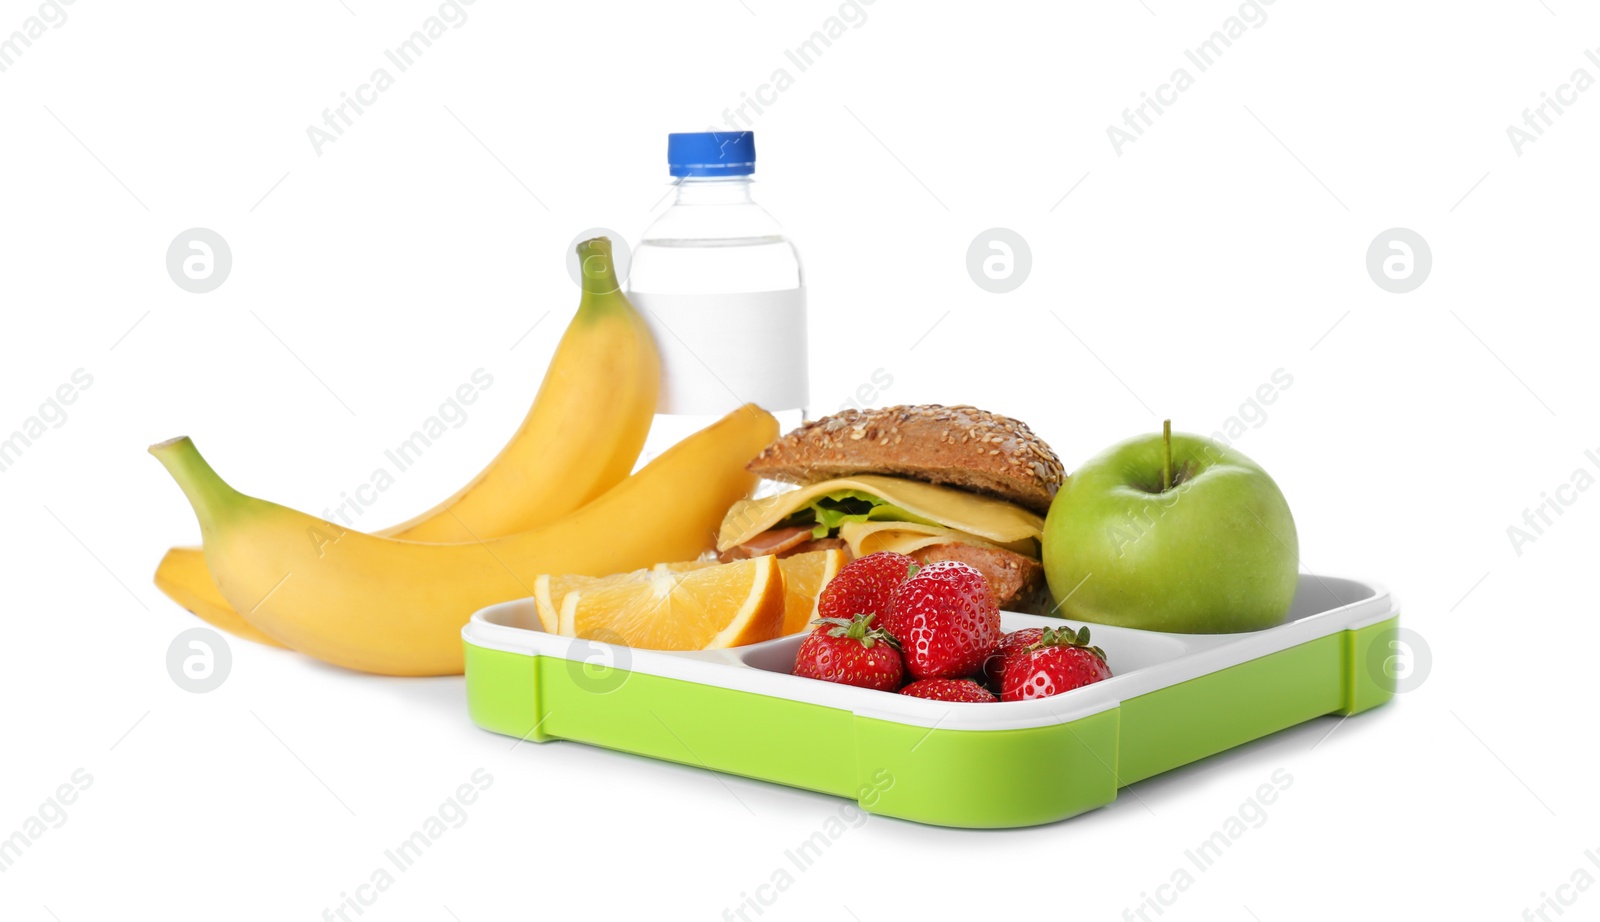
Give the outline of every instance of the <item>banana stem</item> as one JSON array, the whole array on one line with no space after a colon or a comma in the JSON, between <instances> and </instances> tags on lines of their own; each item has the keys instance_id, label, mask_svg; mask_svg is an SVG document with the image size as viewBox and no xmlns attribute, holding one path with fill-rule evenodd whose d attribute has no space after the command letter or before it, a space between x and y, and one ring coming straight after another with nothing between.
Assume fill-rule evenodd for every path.
<instances>
[{"instance_id":1,"label":"banana stem","mask_svg":"<svg viewBox=\"0 0 1600 922\"><path fill-rule=\"evenodd\" d=\"M620 285L615 271L611 241L605 237L598 237L578 243L577 250L580 260L580 272L585 295L603 295L619 291Z\"/></svg>"},{"instance_id":2,"label":"banana stem","mask_svg":"<svg viewBox=\"0 0 1600 922\"><path fill-rule=\"evenodd\" d=\"M189 437L183 436L150 446L149 452L159 460L184 492L203 528L240 503L245 497L226 483L203 458Z\"/></svg>"}]
</instances>

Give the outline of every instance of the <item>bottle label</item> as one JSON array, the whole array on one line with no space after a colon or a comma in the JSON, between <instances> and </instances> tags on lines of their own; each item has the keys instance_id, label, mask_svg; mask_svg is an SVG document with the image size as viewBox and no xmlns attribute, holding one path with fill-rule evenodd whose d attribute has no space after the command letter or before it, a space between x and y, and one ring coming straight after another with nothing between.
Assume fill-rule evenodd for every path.
<instances>
[{"instance_id":1,"label":"bottle label","mask_svg":"<svg viewBox=\"0 0 1600 922\"><path fill-rule=\"evenodd\" d=\"M652 328L660 354L663 376L658 412L672 414L723 414L749 402L775 412L809 406L807 331L804 288L733 294L628 293L628 297Z\"/></svg>"}]
</instances>

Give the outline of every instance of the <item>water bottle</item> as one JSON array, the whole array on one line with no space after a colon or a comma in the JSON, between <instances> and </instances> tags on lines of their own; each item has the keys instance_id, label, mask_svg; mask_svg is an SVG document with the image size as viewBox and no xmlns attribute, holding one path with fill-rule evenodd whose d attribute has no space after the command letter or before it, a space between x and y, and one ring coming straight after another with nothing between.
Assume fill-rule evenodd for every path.
<instances>
[{"instance_id":1,"label":"water bottle","mask_svg":"<svg viewBox=\"0 0 1600 922\"><path fill-rule=\"evenodd\" d=\"M670 133L667 158L676 189L675 202L647 228L632 255L627 296L650 324L660 352L663 376L658 411L642 458L646 460L745 403L754 403L775 414L784 433L800 425L807 417L809 393L805 291L798 253L774 218L751 198L755 153L753 132Z\"/></svg>"}]
</instances>

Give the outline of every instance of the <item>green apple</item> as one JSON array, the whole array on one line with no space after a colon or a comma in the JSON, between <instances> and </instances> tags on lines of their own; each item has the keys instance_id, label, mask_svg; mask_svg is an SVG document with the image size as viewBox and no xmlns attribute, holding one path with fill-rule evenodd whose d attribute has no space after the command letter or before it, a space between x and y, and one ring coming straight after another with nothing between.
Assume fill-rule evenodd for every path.
<instances>
[{"instance_id":1,"label":"green apple","mask_svg":"<svg viewBox=\"0 0 1600 922\"><path fill-rule=\"evenodd\" d=\"M1044 530L1042 558L1050 590L1059 604L1056 614L1072 619L1146 630L1186 633L1220 633L1258 630L1281 623L1291 606L1297 585L1298 549L1296 529L1288 504L1273 479L1256 463L1232 448L1202 436L1170 433L1170 420L1164 433L1137 437L1108 448L1073 472L1050 506Z\"/></svg>"}]
</instances>

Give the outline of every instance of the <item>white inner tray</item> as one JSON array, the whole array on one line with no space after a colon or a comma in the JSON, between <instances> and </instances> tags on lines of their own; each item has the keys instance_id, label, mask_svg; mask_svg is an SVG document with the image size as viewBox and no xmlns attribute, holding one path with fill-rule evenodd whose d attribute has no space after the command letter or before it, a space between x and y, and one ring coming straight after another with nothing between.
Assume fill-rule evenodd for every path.
<instances>
[{"instance_id":1,"label":"white inner tray","mask_svg":"<svg viewBox=\"0 0 1600 922\"><path fill-rule=\"evenodd\" d=\"M1115 707L1122 701L1298 645L1317 638L1388 620L1399 610L1387 589L1374 583L1301 574L1291 614L1282 625L1261 631L1231 634L1180 634L1149 632L1089 623L1093 643L1104 650L1114 677L1058 696L1021 702L950 703L831 683L789 675L803 633L734 649L685 652L643 650L543 633L531 598L503 603L476 612L462 630L463 638L474 646L517 654L605 664L636 672L837 708L861 716L919 726L966 730L1022 729L1063 723ZM1002 630L1069 624L1075 628L1083 623L1007 611L1002 612Z\"/></svg>"}]
</instances>

